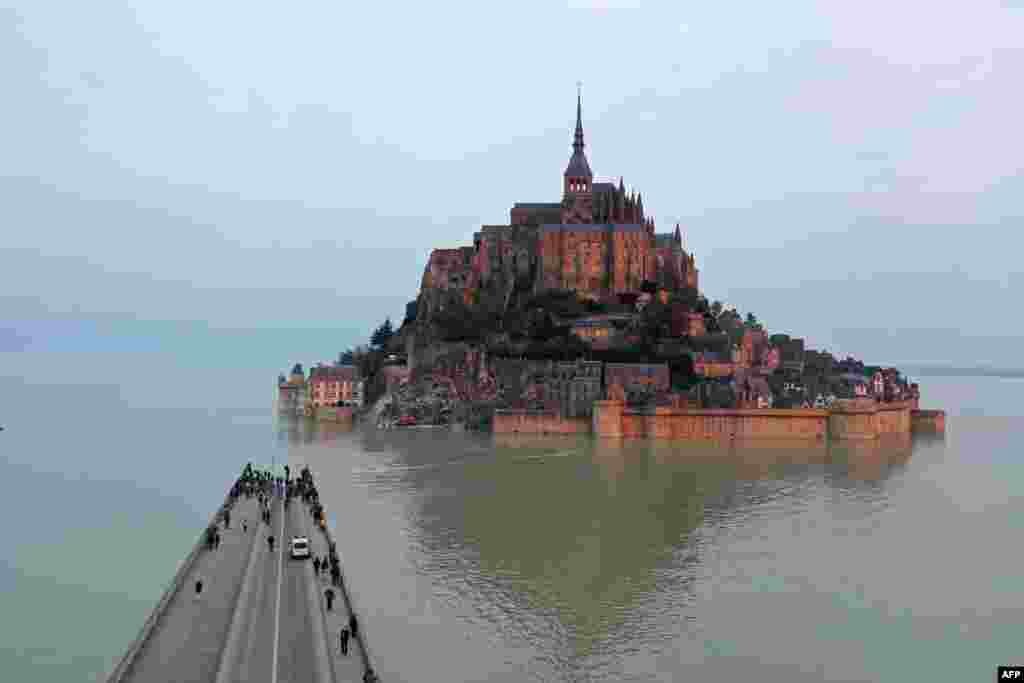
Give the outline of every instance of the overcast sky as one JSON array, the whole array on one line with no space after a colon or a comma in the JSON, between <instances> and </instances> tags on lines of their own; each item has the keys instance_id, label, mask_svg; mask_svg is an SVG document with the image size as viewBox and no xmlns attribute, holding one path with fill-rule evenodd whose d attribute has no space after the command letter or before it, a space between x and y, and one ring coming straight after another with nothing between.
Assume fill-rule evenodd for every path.
<instances>
[{"instance_id":1,"label":"overcast sky","mask_svg":"<svg viewBox=\"0 0 1024 683\"><path fill-rule=\"evenodd\" d=\"M0 11L0 320L17 329L55 318L129 318L200 321L234 328L330 327L366 331L414 297L430 248L469 244L480 223L504 223L514 201L557 201L571 144L576 80L582 81L588 157L597 177L619 178L643 193L644 205L664 233L681 222L687 247L696 252L704 293L757 314L772 330L802 334L814 345L875 360L1017 365L1024 327L1019 311L1024 184L1023 2L899 0L683 3L569 2L466 3L212 2L76 3L30 0Z\"/></svg>"}]
</instances>

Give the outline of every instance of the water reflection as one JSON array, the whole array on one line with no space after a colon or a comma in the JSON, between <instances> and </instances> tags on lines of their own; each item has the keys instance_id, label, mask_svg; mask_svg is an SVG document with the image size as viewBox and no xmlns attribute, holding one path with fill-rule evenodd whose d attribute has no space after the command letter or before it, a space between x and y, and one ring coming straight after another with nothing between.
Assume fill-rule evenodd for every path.
<instances>
[{"instance_id":1,"label":"water reflection","mask_svg":"<svg viewBox=\"0 0 1024 683\"><path fill-rule=\"evenodd\" d=\"M762 509L783 506L797 510L823 487L866 487L867 496L884 496L884 482L911 457L910 439L838 444L767 442L721 444L509 435L466 437L444 433L366 433L366 447L391 453L388 481L415 493L415 512L410 515L419 573L431 576L452 603L471 604L496 628L521 637L526 633L544 652L559 651L555 668L574 669L582 659L604 650L610 638L637 626L638 606L665 594L657 582L671 576L674 610L687 605L700 558L700 528L740 528Z\"/></svg>"},{"instance_id":2,"label":"water reflection","mask_svg":"<svg viewBox=\"0 0 1024 683\"><path fill-rule=\"evenodd\" d=\"M286 415L279 415L276 422L277 426L277 441L279 445L304 445L334 442L341 436L353 433L353 427L351 423L341 423L312 420L304 417L297 417Z\"/></svg>"}]
</instances>

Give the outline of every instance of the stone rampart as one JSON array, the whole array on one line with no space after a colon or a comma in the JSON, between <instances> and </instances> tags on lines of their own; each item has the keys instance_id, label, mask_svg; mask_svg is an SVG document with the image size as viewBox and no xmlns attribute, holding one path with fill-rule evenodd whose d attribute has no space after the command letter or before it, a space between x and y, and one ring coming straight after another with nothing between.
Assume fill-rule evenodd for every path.
<instances>
[{"instance_id":1,"label":"stone rampart","mask_svg":"<svg viewBox=\"0 0 1024 683\"><path fill-rule=\"evenodd\" d=\"M591 433L591 419L584 417L564 417L554 411L514 409L499 409L494 411L493 422L493 432L497 434L510 434L514 433L531 434L572 434Z\"/></svg>"},{"instance_id":2,"label":"stone rampart","mask_svg":"<svg viewBox=\"0 0 1024 683\"><path fill-rule=\"evenodd\" d=\"M622 411L622 437L680 440L757 439L823 440L827 432L827 411L816 409L681 409L660 407L652 409L638 410L626 409Z\"/></svg>"},{"instance_id":3,"label":"stone rampart","mask_svg":"<svg viewBox=\"0 0 1024 683\"><path fill-rule=\"evenodd\" d=\"M815 441L830 438L836 440L872 440L893 435L908 435L913 431L941 431L944 427L944 414L940 411L914 411L910 402L879 403L869 400L839 401L830 409L757 409L700 409L677 407L663 407L639 409L630 408L621 400L595 401L592 422L593 434L602 437L648 438L672 440L714 440L718 439Z\"/></svg>"},{"instance_id":4,"label":"stone rampart","mask_svg":"<svg viewBox=\"0 0 1024 683\"><path fill-rule=\"evenodd\" d=\"M911 410L910 415L911 425L913 432L922 433L944 433L945 429L945 411L941 410Z\"/></svg>"}]
</instances>

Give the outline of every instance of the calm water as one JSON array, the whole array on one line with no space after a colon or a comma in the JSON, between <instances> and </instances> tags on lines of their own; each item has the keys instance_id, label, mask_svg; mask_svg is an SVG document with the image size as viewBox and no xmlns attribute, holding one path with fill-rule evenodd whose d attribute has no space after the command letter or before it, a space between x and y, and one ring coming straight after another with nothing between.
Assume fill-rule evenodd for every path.
<instances>
[{"instance_id":1,"label":"calm water","mask_svg":"<svg viewBox=\"0 0 1024 683\"><path fill-rule=\"evenodd\" d=\"M367 613L371 648L387 681L556 680L836 681L987 680L998 663L1021 662L1024 652L1024 590L1018 571L1024 561L1024 456L1024 418L1016 401L1024 382L991 378L923 379L928 400L951 411L946 440L888 443L879 448L716 448L639 442L618 446L573 439L505 439L427 431L355 432L274 420L270 410L275 369L251 358L185 363L160 349L138 354L0 353L0 469L5 538L0 567L0 667L6 680L82 681L102 677L130 641L234 475L245 461L308 463L317 475L359 607Z\"/></svg>"}]
</instances>

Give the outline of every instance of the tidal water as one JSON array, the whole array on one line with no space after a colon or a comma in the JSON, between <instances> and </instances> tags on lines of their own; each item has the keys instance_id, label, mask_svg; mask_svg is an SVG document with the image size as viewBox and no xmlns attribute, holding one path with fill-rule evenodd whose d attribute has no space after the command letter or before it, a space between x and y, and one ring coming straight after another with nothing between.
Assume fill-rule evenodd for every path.
<instances>
[{"instance_id":1,"label":"tidal water","mask_svg":"<svg viewBox=\"0 0 1024 683\"><path fill-rule=\"evenodd\" d=\"M373 432L276 419L272 410L274 372L250 359L227 364L182 360L180 355L153 348L144 353L0 352L0 508L6 540L0 555L0 667L4 680L79 681L101 679L128 645L234 476L245 462L309 464L318 481L383 681L482 681L959 681L992 679L996 665L1024 662L1024 411L1017 401L1024 379L923 377L926 401L950 412L946 438L888 442L872 447L773 445L733 447L647 442L608 443L576 438L505 438L424 430Z\"/></svg>"}]
</instances>

